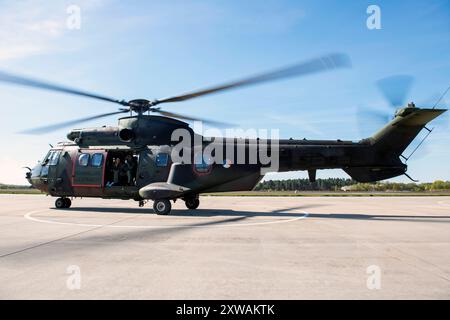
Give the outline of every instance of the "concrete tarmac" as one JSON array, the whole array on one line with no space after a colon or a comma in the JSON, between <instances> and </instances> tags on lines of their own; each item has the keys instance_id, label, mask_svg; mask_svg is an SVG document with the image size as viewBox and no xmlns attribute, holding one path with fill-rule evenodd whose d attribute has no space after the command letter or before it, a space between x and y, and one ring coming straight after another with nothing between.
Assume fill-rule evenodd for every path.
<instances>
[{"instance_id":1,"label":"concrete tarmac","mask_svg":"<svg viewBox=\"0 0 450 320\"><path fill-rule=\"evenodd\" d=\"M450 197L201 197L200 209L193 211L186 210L182 201L176 201L171 216L158 216L152 213L151 204L139 209L135 201L91 199L75 199L71 209L53 209L54 198L37 195L0 195L0 299L300 299L450 299Z\"/></svg>"}]
</instances>

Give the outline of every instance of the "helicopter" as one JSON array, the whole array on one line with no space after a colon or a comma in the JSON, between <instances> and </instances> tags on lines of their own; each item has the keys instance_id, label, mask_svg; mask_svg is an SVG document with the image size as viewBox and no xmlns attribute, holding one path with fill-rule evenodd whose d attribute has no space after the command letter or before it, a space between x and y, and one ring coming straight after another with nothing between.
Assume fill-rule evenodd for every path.
<instances>
[{"instance_id":1,"label":"helicopter","mask_svg":"<svg viewBox=\"0 0 450 320\"><path fill-rule=\"evenodd\" d=\"M72 199L87 197L113 199L136 200L143 207L147 201L153 201L153 211L159 215L168 215L171 210L171 201L183 200L188 209L195 210L200 204L199 195L204 193L252 190L267 172L307 171L310 182L315 182L317 169L342 169L357 182L373 182L407 174L407 164L402 159L404 151L419 133L431 121L444 113L446 109L416 107L414 103L404 104L406 93L396 89L387 88L385 94L392 106L398 108L393 119L373 135L360 141L279 139L204 137L194 132L186 121L201 121L211 124L224 124L217 121L202 119L164 110L158 105L179 102L225 91L282 79L309 75L351 66L350 57L341 53L326 55L293 65L227 83L158 100L136 99L125 101L0 71L1 82L80 96L112 103L120 106L117 111L59 123L23 131L28 134L41 134L68 127L87 121L127 113L131 114L118 119L118 126L74 129L67 134L68 141L59 143L50 149L43 159L26 173L26 178L32 186L51 196L56 197L55 207L59 209L71 207ZM208 147L211 151L207 156L204 152ZM183 139L174 139L174 135ZM180 140L184 143L180 149Z\"/></svg>"}]
</instances>

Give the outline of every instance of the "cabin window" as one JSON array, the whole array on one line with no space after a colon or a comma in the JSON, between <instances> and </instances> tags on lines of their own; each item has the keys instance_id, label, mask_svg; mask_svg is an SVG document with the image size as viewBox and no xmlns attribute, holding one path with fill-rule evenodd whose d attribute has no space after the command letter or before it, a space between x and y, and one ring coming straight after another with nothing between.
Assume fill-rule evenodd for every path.
<instances>
[{"instance_id":1,"label":"cabin window","mask_svg":"<svg viewBox=\"0 0 450 320\"><path fill-rule=\"evenodd\" d=\"M78 162L80 166L87 166L89 162L89 154L80 154L78 158Z\"/></svg>"},{"instance_id":2,"label":"cabin window","mask_svg":"<svg viewBox=\"0 0 450 320\"><path fill-rule=\"evenodd\" d=\"M158 153L156 157L156 165L159 167L164 167L168 165L169 157L170 156L166 153Z\"/></svg>"},{"instance_id":3,"label":"cabin window","mask_svg":"<svg viewBox=\"0 0 450 320\"><path fill-rule=\"evenodd\" d=\"M92 167L101 167L103 163L103 154L101 153L96 153L92 155L91 163Z\"/></svg>"}]
</instances>

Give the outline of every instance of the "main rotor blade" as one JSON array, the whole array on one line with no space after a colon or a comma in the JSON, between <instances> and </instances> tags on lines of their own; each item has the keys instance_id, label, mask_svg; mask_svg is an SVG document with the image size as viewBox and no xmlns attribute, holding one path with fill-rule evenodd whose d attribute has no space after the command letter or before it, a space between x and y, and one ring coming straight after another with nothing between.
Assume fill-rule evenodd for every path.
<instances>
[{"instance_id":1,"label":"main rotor blade","mask_svg":"<svg viewBox=\"0 0 450 320\"><path fill-rule=\"evenodd\" d=\"M405 101L407 97L413 82L413 77L406 75L397 75L382 79L377 82L378 87L383 94L386 99L393 108L401 107L405 105Z\"/></svg>"},{"instance_id":2,"label":"main rotor blade","mask_svg":"<svg viewBox=\"0 0 450 320\"><path fill-rule=\"evenodd\" d=\"M116 103L126 106L128 106L128 103L122 100L118 100L100 95L71 88L54 84L39 80L27 78L22 76L15 75L8 73L0 71L0 82L2 82L24 86L42 89L59 92L66 93L74 95L82 96L104 101Z\"/></svg>"},{"instance_id":3,"label":"main rotor blade","mask_svg":"<svg viewBox=\"0 0 450 320\"><path fill-rule=\"evenodd\" d=\"M18 133L25 134L44 134L50 132L67 127L77 124L85 122L91 120L98 119L122 113L129 112L128 110L121 110L123 111L112 112L83 118L59 123L51 125L36 128L22 131Z\"/></svg>"},{"instance_id":4,"label":"main rotor blade","mask_svg":"<svg viewBox=\"0 0 450 320\"><path fill-rule=\"evenodd\" d=\"M181 119L186 120L196 121L200 121L207 124L224 127L224 126L229 127L235 127L236 125L231 124L217 121L199 118L196 118L176 113L164 111L165 110L155 110L153 111L161 114L165 116Z\"/></svg>"},{"instance_id":5,"label":"main rotor blade","mask_svg":"<svg viewBox=\"0 0 450 320\"><path fill-rule=\"evenodd\" d=\"M351 66L350 58L344 54L332 54L321 57L305 62L265 73L257 75L251 77L196 91L177 96L153 101L151 105L156 105L161 103L178 102L206 95L237 88L280 79L311 74L324 71Z\"/></svg>"}]
</instances>

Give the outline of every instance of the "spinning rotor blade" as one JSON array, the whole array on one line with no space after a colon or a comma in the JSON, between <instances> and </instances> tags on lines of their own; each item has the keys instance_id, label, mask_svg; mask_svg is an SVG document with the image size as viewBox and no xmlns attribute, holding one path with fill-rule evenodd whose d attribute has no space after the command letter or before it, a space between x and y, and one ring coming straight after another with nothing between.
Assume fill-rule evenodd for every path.
<instances>
[{"instance_id":1,"label":"spinning rotor blade","mask_svg":"<svg viewBox=\"0 0 450 320\"><path fill-rule=\"evenodd\" d=\"M351 66L350 58L344 54L330 54L301 63L228 83L181 95L167 98L159 100L149 101L145 99L137 99L129 101L119 100L89 92L79 90L35 79L20 76L0 71L0 82L2 82L34 88L42 89L91 98L103 101L115 103L127 107L117 112L113 112L64 122L56 124L23 131L22 133L31 134L42 134L83 122L126 112L135 112L139 117L145 112L156 112L166 116L187 120L199 120L210 124L232 126L232 125L220 122L197 118L165 111L153 107L161 103L179 102L206 95L257 84L297 76L301 76Z\"/></svg>"},{"instance_id":2,"label":"spinning rotor blade","mask_svg":"<svg viewBox=\"0 0 450 320\"><path fill-rule=\"evenodd\" d=\"M161 114L165 116L181 119L183 120L200 121L207 124L224 127L235 127L235 125L227 123L216 121L205 119L200 118L196 118L176 113L169 112L161 110L158 109L153 111Z\"/></svg>"},{"instance_id":3,"label":"spinning rotor blade","mask_svg":"<svg viewBox=\"0 0 450 320\"><path fill-rule=\"evenodd\" d=\"M361 117L364 117L371 120L383 125L387 123L393 118L393 114L391 114L383 110L367 109L359 108L358 113Z\"/></svg>"},{"instance_id":4,"label":"spinning rotor blade","mask_svg":"<svg viewBox=\"0 0 450 320\"><path fill-rule=\"evenodd\" d=\"M39 80L31 79L24 77L11 74L0 71L0 81L2 82L24 86L43 89L53 91L65 93L92 98L99 100L116 103L121 105L128 106L128 103L122 100L122 101L88 92L83 91L62 86L46 82Z\"/></svg>"},{"instance_id":5,"label":"spinning rotor blade","mask_svg":"<svg viewBox=\"0 0 450 320\"><path fill-rule=\"evenodd\" d=\"M382 79L377 82L378 87L392 107L395 108L401 107L405 105L405 101L408 95L410 89L413 82L413 77L406 75L396 75L398 76L393 76Z\"/></svg>"},{"instance_id":6,"label":"spinning rotor blade","mask_svg":"<svg viewBox=\"0 0 450 320\"><path fill-rule=\"evenodd\" d=\"M360 106L358 107L356 115L357 123L361 139L362 138L366 138L372 135L379 130L384 126L393 118L393 114L385 110L377 110L372 108L368 108Z\"/></svg>"},{"instance_id":7,"label":"spinning rotor blade","mask_svg":"<svg viewBox=\"0 0 450 320\"><path fill-rule=\"evenodd\" d=\"M23 131L19 133L26 134L42 134L46 133L67 127L77 124L85 122L91 120L103 118L109 116L115 115L117 114L129 112L128 110L121 110L123 111L112 112L83 118L59 123L47 126L40 127Z\"/></svg>"},{"instance_id":8,"label":"spinning rotor blade","mask_svg":"<svg viewBox=\"0 0 450 320\"><path fill-rule=\"evenodd\" d=\"M350 58L344 54L332 54L321 57L305 62L280 69L257 75L247 78L197 91L192 92L181 95L153 101L151 105L156 105L161 103L178 102L198 97L223 91L242 87L296 76L300 76L339 68L350 67L351 65Z\"/></svg>"},{"instance_id":9,"label":"spinning rotor blade","mask_svg":"<svg viewBox=\"0 0 450 320\"><path fill-rule=\"evenodd\" d=\"M375 82L389 104L391 108L382 108L378 109L359 107L357 111L357 120L360 133L362 137L366 137L376 132L375 131L380 129L392 119L393 119L395 110L400 107L404 107L405 101L412 84L413 78L407 75L397 75L395 76L387 77Z\"/></svg>"}]
</instances>

